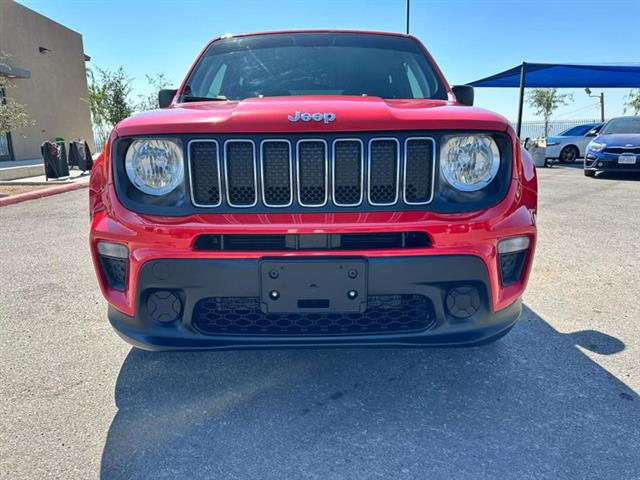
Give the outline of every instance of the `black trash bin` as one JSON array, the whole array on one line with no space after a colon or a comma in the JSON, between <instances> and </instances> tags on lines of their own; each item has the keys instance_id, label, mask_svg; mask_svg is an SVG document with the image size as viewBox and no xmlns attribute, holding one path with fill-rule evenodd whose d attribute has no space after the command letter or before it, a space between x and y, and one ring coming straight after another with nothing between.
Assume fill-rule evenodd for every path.
<instances>
[{"instance_id":1,"label":"black trash bin","mask_svg":"<svg viewBox=\"0 0 640 480\"><path fill-rule=\"evenodd\" d=\"M86 141L82 140L74 141L69 143L69 165L77 166L82 172L90 171L93 165L92 156Z\"/></svg>"},{"instance_id":2,"label":"black trash bin","mask_svg":"<svg viewBox=\"0 0 640 480\"><path fill-rule=\"evenodd\" d=\"M41 145L41 153L43 158L45 169L45 174L46 180L50 179L69 178L69 170L66 157L66 150L63 143L62 148L54 142L46 141Z\"/></svg>"}]
</instances>

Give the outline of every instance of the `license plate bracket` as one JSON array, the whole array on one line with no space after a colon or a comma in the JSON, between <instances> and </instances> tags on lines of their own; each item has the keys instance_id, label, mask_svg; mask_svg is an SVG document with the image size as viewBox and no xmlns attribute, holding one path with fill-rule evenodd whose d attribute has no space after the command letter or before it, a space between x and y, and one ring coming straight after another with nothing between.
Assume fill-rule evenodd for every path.
<instances>
[{"instance_id":1,"label":"license plate bracket","mask_svg":"<svg viewBox=\"0 0 640 480\"><path fill-rule=\"evenodd\" d=\"M261 307L263 313L297 313L362 312L366 309L367 291L367 261L360 259L319 260L309 259L302 260L293 259L289 260L265 260L260 263Z\"/></svg>"},{"instance_id":2,"label":"license plate bracket","mask_svg":"<svg viewBox=\"0 0 640 480\"><path fill-rule=\"evenodd\" d=\"M637 159L636 158L635 154L621 154L618 158L618 163L621 164L626 164L633 165L635 164Z\"/></svg>"}]
</instances>

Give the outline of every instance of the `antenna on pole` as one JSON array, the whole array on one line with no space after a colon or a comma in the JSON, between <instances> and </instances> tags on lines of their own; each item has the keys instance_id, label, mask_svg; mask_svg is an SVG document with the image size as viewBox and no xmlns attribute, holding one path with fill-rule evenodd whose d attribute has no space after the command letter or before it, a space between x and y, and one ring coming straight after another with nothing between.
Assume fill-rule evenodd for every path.
<instances>
[{"instance_id":1,"label":"antenna on pole","mask_svg":"<svg viewBox=\"0 0 640 480\"><path fill-rule=\"evenodd\" d=\"M408 36L409 32L410 28L409 29L410 23L410 0L407 0L406 3L406 33Z\"/></svg>"}]
</instances>

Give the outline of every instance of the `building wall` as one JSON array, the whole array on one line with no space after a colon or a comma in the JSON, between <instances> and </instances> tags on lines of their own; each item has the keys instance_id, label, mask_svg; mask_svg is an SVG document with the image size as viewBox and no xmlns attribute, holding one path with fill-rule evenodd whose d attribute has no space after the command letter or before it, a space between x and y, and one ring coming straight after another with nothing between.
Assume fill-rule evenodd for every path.
<instances>
[{"instance_id":1,"label":"building wall","mask_svg":"<svg viewBox=\"0 0 640 480\"><path fill-rule=\"evenodd\" d=\"M40 146L42 142L57 136L64 137L66 141L78 138L87 140L91 149L95 150L88 103L84 100L88 95L83 44L81 35L11 0L0 0L0 50L12 55L6 64L31 71L31 79L15 79L16 88L10 88L6 95L26 105L34 125L11 132L15 160L21 160L40 158ZM49 52L40 54L39 47L48 48Z\"/></svg>"}]
</instances>

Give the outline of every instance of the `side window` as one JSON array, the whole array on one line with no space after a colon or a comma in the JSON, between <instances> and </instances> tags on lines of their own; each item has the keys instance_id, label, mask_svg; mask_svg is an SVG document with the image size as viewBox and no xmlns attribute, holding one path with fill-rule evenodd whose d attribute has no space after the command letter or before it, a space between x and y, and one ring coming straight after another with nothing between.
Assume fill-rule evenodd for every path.
<instances>
[{"instance_id":1,"label":"side window","mask_svg":"<svg viewBox=\"0 0 640 480\"><path fill-rule=\"evenodd\" d=\"M573 127L566 131L565 132L563 135L564 136L573 136L580 135L581 127Z\"/></svg>"},{"instance_id":2,"label":"side window","mask_svg":"<svg viewBox=\"0 0 640 480\"><path fill-rule=\"evenodd\" d=\"M409 65L405 63L404 67L410 87L413 98L425 98L424 93L413 71Z\"/></svg>"},{"instance_id":3,"label":"side window","mask_svg":"<svg viewBox=\"0 0 640 480\"><path fill-rule=\"evenodd\" d=\"M216 73L211 83L207 96L212 97L219 96L224 78L227 68L227 64L222 64Z\"/></svg>"}]
</instances>

